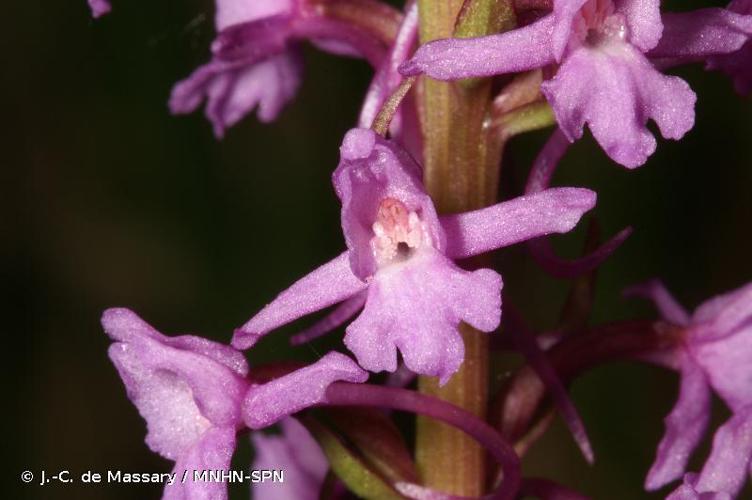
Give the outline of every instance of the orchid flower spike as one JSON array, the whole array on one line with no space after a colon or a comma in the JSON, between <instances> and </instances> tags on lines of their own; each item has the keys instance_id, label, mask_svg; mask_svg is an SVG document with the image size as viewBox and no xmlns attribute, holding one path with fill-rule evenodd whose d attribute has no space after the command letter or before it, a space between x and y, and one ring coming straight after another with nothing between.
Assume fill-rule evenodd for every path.
<instances>
[{"instance_id":1,"label":"orchid flower spike","mask_svg":"<svg viewBox=\"0 0 752 500\"><path fill-rule=\"evenodd\" d=\"M249 368L243 354L230 347L195 336L168 337L161 334L128 309L109 309L103 314L102 323L105 331L115 342L109 349L109 355L124 382L129 397L146 421L148 430L146 442L151 450L175 462L174 472L180 477L188 470L188 480L171 483L165 486L163 500L208 498L223 500L227 498L226 484L193 480L191 470L217 470L229 468L236 444L236 432L246 426L256 429L270 425L291 414L322 401L327 387L335 381L364 382L368 375L346 356L338 353L329 353L314 364L262 385L253 385L247 377Z\"/></svg>"},{"instance_id":2,"label":"orchid flower spike","mask_svg":"<svg viewBox=\"0 0 752 500\"><path fill-rule=\"evenodd\" d=\"M205 114L212 124L216 137L222 137L226 129L237 123L256 107L259 120L269 122L277 118L282 109L296 94L301 82L302 62L297 42L305 39L332 53L367 58L374 66L380 62L386 50L382 41L351 23L329 18L308 0L217 0L216 27L218 35L212 46L213 60L199 68L173 88L168 106L174 114L192 113L206 100Z\"/></svg>"},{"instance_id":3,"label":"orchid flower spike","mask_svg":"<svg viewBox=\"0 0 752 500\"><path fill-rule=\"evenodd\" d=\"M596 195L591 190L575 188L555 188L471 212L439 217L423 186L421 168L400 146L367 129L353 129L346 135L341 148L341 161L333 176L336 191L342 203L342 225L348 250L295 283L234 333L233 346L244 350L272 330L303 316L361 294L365 297L363 311L346 329L345 343L363 368L375 372L397 370L399 349L408 369L418 374L438 376L442 385L458 370L464 358L464 346L457 327L462 321L484 332L492 332L499 326L501 311L501 277L491 269L467 271L459 267L454 261L547 234L567 232L575 226L583 214L595 205Z\"/></svg>"},{"instance_id":4,"label":"orchid flower spike","mask_svg":"<svg viewBox=\"0 0 752 500\"><path fill-rule=\"evenodd\" d=\"M285 470L285 481L280 483L260 482L253 485L253 499L258 500L277 500L282 498L300 500L318 500L319 496L329 464L324 454L314 439L301 423L293 418L286 418L280 423L282 435L266 435L254 432L252 439L255 455L252 470Z\"/></svg>"},{"instance_id":5,"label":"orchid flower spike","mask_svg":"<svg viewBox=\"0 0 752 500\"><path fill-rule=\"evenodd\" d=\"M659 0L554 0L551 12L529 25L503 33L479 38L438 40L422 46L401 69L406 76L424 73L436 79L449 80L511 73L556 65L554 76L542 83L541 90L554 110L559 126L570 142L581 137L586 123L605 152L615 161L629 168L643 165L656 148L656 140L645 125L653 118L664 137L678 140L693 127L696 95L682 79L660 73L647 57L662 39L664 21L661 16ZM713 47L702 47L699 42L687 47L687 40L692 34L691 30L671 29L672 33L683 32L684 36L660 45L660 58L681 57L691 50L694 54L728 52L738 49L743 41L739 38L740 32L750 33L752 18L732 15L721 9L704 9L699 16L713 15L720 19L696 37L702 39L712 32L717 39ZM685 17L669 18L667 22L681 22Z\"/></svg>"},{"instance_id":6,"label":"orchid flower spike","mask_svg":"<svg viewBox=\"0 0 752 500\"><path fill-rule=\"evenodd\" d=\"M710 418L712 388L731 410L733 416L715 432L711 453L699 475L686 475L684 484L667 498L674 500L697 498L735 498L748 477L752 460L752 353L752 283L704 302L690 315L676 301L660 282L653 281L627 290L629 294L652 298L665 320L684 327L683 341L674 351L661 355L661 362L680 372L681 384L678 402L665 420L666 432L659 446L656 459L647 477L646 486L647 490L655 490L680 477L685 473L688 460L704 434Z\"/></svg>"}]
</instances>

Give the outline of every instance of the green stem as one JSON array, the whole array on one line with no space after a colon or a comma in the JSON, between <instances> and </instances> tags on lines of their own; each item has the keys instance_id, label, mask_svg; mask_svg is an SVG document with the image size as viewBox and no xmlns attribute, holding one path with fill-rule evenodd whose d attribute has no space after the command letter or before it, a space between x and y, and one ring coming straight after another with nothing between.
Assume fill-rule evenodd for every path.
<instances>
[{"instance_id":1,"label":"green stem","mask_svg":"<svg viewBox=\"0 0 752 500\"><path fill-rule=\"evenodd\" d=\"M425 184L440 213L450 213L471 210L492 204L495 200L498 184L498 169L503 145L498 135L490 133L487 127L491 97L491 84L487 79L450 83L421 78L419 92L419 104L424 143ZM485 490L485 456L482 448L462 432L437 422L421 417L417 421L416 460L424 485L457 495L480 496ZM477 36L510 28L514 21L510 1L504 0L419 0L421 43L453 36ZM439 387L435 378L420 377L419 391L450 402L485 419L488 402L488 335L463 324L461 330L465 344L465 360L462 367L445 386Z\"/></svg>"}]
</instances>

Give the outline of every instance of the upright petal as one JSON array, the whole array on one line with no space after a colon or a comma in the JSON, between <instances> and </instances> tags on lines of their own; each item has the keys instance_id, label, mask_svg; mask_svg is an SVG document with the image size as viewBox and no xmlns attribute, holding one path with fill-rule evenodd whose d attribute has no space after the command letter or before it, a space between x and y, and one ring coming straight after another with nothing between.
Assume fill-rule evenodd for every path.
<instances>
[{"instance_id":1,"label":"upright petal","mask_svg":"<svg viewBox=\"0 0 752 500\"><path fill-rule=\"evenodd\" d=\"M284 470L286 479L281 483L263 482L253 485L253 496L255 500L273 500L284 499L307 500L318 500L320 492L328 467L328 462L319 446L307 430L296 419L288 418L281 421L282 435L265 435L258 432L253 434L252 439L256 455L252 466L253 470Z\"/></svg>"},{"instance_id":2,"label":"upright petal","mask_svg":"<svg viewBox=\"0 0 752 500\"><path fill-rule=\"evenodd\" d=\"M689 314L683 306L677 301L660 280L654 279L641 284L631 286L624 290L624 295L628 297L641 297L653 301L661 316L665 320L674 324L687 327L690 323L690 318Z\"/></svg>"},{"instance_id":3,"label":"upright petal","mask_svg":"<svg viewBox=\"0 0 752 500\"><path fill-rule=\"evenodd\" d=\"M752 453L752 405L732 416L715 434L711 453L700 474L695 485L695 489L700 492L719 492L728 493L732 498L736 497L748 478L748 470Z\"/></svg>"},{"instance_id":4,"label":"upright petal","mask_svg":"<svg viewBox=\"0 0 752 500\"><path fill-rule=\"evenodd\" d=\"M617 12L621 13L625 18L628 30L628 38L630 43L645 52L653 48L657 45L663 34L664 27L661 16L660 7L660 0L614 0Z\"/></svg>"},{"instance_id":5,"label":"upright petal","mask_svg":"<svg viewBox=\"0 0 752 500\"><path fill-rule=\"evenodd\" d=\"M447 245L446 254L451 258L464 258L548 234L569 232L578 222L583 214L595 206L597 195L591 190L580 188L552 188L533 194L523 196L483 209L441 217L441 223L447 235Z\"/></svg>"},{"instance_id":6,"label":"upright petal","mask_svg":"<svg viewBox=\"0 0 752 500\"><path fill-rule=\"evenodd\" d=\"M229 470L236 443L236 429L228 427L209 428L201 437L200 440L178 459L172 472L176 474L175 481L172 485L166 484L162 500L224 500L228 499L226 483L217 481L194 480L194 471L225 471Z\"/></svg>"},{"instance_id":7,"label":"upright petal","mask_svg":"<svg viewBox=\"0 0 752 500\"><path fill-rule=\"evenodd\" d=\"M657 46L648 53L649 57L663 59L677 59L681 61L700 60L713 55L728 54L739 50L749 40L752 33L752 16L747 16L735 13L729 10L716 8L707 8L688 12L676 13L667 13L662 16L665 27L663 36Z\"/></svg>"},{"instance_id":8,"label":"upright petal","mask_svg":"<svg viewBox=\"0 0 752 500\"><path fill-rule=\"evenodd\" d=\"M238 349L248 349L262 336L272 330L303 316L345 300L363 290L367 285L355 276L350 269L348 251L338 257L318 268L289 287L239 329L235 331L232 343Z\"/></svg>"},{"instance_id":9,"label":"upright petal","mask_svg":"<svg viewBox=\"0 0 752 500\"><path fill-rule=\"evenodd\" d=\"M548 16L530 25L500 34L474 38L452 38L433 41L423 45L418 49L411 59L401 66L400 71L403 75L410 76L422 73L439 80L454 80L475 77L481 77L518 72L542 67L554 62L555 57L551 42L555 21L552 16Z\"/></svg>"},{"instance_id":10,"label":"upright petal","mask_svg":"<svg viewBox=\"0 0 752 500\"><path fill-rule=\"evenodd\" d=\"M440 383L444 385L464 360L464 346L458 330L459 323L463 321L482 331L490 332L498 327L500 316L502 278L493 271L486 269L470 272L460 269L438 251L426 250L404 263L391 266L381 270L375 275L368 291L368 298L363 312L347 329L345 344L355 355L360 365L371 371L395 371L397 367L397 348L401 352L407 367L413 372L440 377Z\"/></svg>"},{"instance_id":11,"label":"upright petal","mask_svg":"<svg viewBox=\"0 0 752 500\"><path fill-rule=\"evenodd\" d=\"M251 387L247 394L243 403L243 417L249 428L258 429L271 425L283 418L308 407L321 403L324 399L326 388L335 381L345 381L355 383L364 383L369 375L347 356L336 352L330 352L313 364L261 385Z\"/></svg>"},{"instance_id":12,"label":"upright petal","mask_svg":"<svg viewBox=\"0 0 752 500\"><path fill-rule=\"evenodd\" d=\"M681 365L680 391L678 400L671 412L665 419L665 433L659 445L656 458L648 474L645 485L646 490L655 490L682 476L691 455L703 436L709 420L711 400L709 387L701 368L686 356Z\"/></svg>"},{"instance_id":13,"label":"upright petal","mask_svg":"<svg viewBox=\"0 0 752 500\"><path fill-rule=\"evenodd\" d=\"M610 42L595 48L581 47L567 57L554 78L543 83L541 88L554 109L559 125L571 141L580 137L587 122L596 139L612 159L629 168L634 168L644 163L655 150L656 141L646 126L649 119L655 120L663 136L679 140L693 125L696 96L681 78L660 74L644 56L630 45L622 42Z\"/></svg>"},{"instance_id":14,"label":"upright petal","mask_svg":"<svg viewBox=\"0 0 752 500\"><path fill-rule=\"evenodd\" d=\"M129 396L147 423L148 431L146 442L152 450L174 460L188 452L211 426L235 428L240 424L240 405L248 385L238 372L247 372L247 366L238 360L239 353L231 355L226 347L206 340L189 337L165 338L130 311L122 309L112 309L105 312L102 323L109 336L118 341L110 347L109 354L126 386Z\"/></svg>"},{"instance_id":15,"label":"upright petal","mask_svg":"<svg viewBox=\"0 0 752 500\"><path fill-rule=\"evenodd\" d=\"M442 250L444 246L444 236L432 200L426 193L422 183L422 169L403 148L368 129L355 128L347 133L340 148L341 160L333 175L335 190L342 203L341 217L343 230L350 253L350 260L353 273L364 281L375 273L377 265L371 243L374 236L374 225L386 199L398 200L407 211L416 213L427 228L433 246Z\"/></svg>"}]
</instances>

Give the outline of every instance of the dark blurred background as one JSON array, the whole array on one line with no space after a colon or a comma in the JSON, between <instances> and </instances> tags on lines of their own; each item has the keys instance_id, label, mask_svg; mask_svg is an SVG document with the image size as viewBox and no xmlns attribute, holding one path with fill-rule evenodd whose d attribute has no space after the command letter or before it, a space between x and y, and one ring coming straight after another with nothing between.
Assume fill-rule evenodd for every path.
<instances>
[{"instance_id":1,"label":"dark blurred background","mask_svg":"<svg viewBox=\"0 0 752 500\"><path fill-rule=\"evenodd\" d=\"M342 135L353 123L371 72L365 63L307 51L306 77L299 96L277 123L266 127L250 116L218 142L201 114L172 118L165 107L171 85L206 59L214 28L209 0L115 0L114 13L94 23L83 0L51 1L28 0L4 5L2 93L4 124L0 139L5 156L0 197L0 273L2 281L5 398L3 450L7 461L4 498L36 499L159 498L161 488L142 486L23 485L20 471L122 471L168 472L173 464L150 452L143 443L145 428L106 355L108 341L98 323L103 308L127 305L166 334L196 333L222 341L286 285L343 249L337 201L329 183ZM734 94L726 77L694 67L679 71L699 94L696 126L681 143L664 141L646 166L632 173L611 163L588 136L573 148L557 176L555 184L587 186L600 193L596 216L607 236L631 224L636 233L600 271L593 322L654 315L646 304L621 300L619 292L626 285L655 276L662 277L685 305L693 307L706 297L738 286L752 278L752 167L752 104ZM676 399L677 375L655 368L625 362L596 370L575 383L572 393L588 427L598 457L594 468L586 467L561 422L531 452L524 463L531 474L552 476L598 499L662 498L645 494L641 486L662 432L662 420ZM553 325L566 295L567 283L547 277L532 264L522 249L512 248L497 255L508 292L539 329ZM514 140L506 157L503 194L508 197L520 192L529 164L548 131ZM251 363L294 357L309 361L339 342L339 336L294 350L286 346L288 328L264 341L248 355ZM555 241L564 254L574 255L584 236L583 229ZM708 450L708 439L694 462L695 471ZM726 418L721 404L716 419ZM684 10L700 2L682 2Z\"/></svg>"}]
</instances>

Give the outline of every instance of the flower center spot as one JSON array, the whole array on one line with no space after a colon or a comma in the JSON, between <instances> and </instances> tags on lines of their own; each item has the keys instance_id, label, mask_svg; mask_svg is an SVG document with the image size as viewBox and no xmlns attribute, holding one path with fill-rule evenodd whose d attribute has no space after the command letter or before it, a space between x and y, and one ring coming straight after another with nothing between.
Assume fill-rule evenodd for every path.
<instances>
[{"instance_id":1,"label":"flower center spot","mask_svg":"<svg viewBox=\"0 0 752 500\"><path fill-rule=\"evenodd\" d=\"M376 221L372 224L373 236L371 246L378 266L380 267L408 260L419 248L431 245L430 238L425 230L424 225L417 213L408 209L401 201L391 198L385 198L380 204L377 212Z\"/></svg>"},{"instance_id":2,"label":"flower center spot","mask_svg":"<svg viewBox=\"0 0 752 500\"><path fill-rule=\"evenodd\" d=\"M574 22L574 30L581 42L586 45L592 47L597 47L614 40L625 40L627 35L626 21L623 15L617 12L613 4L612 0L590 0L583 6Z\"/></svg>"}]
</instances>

